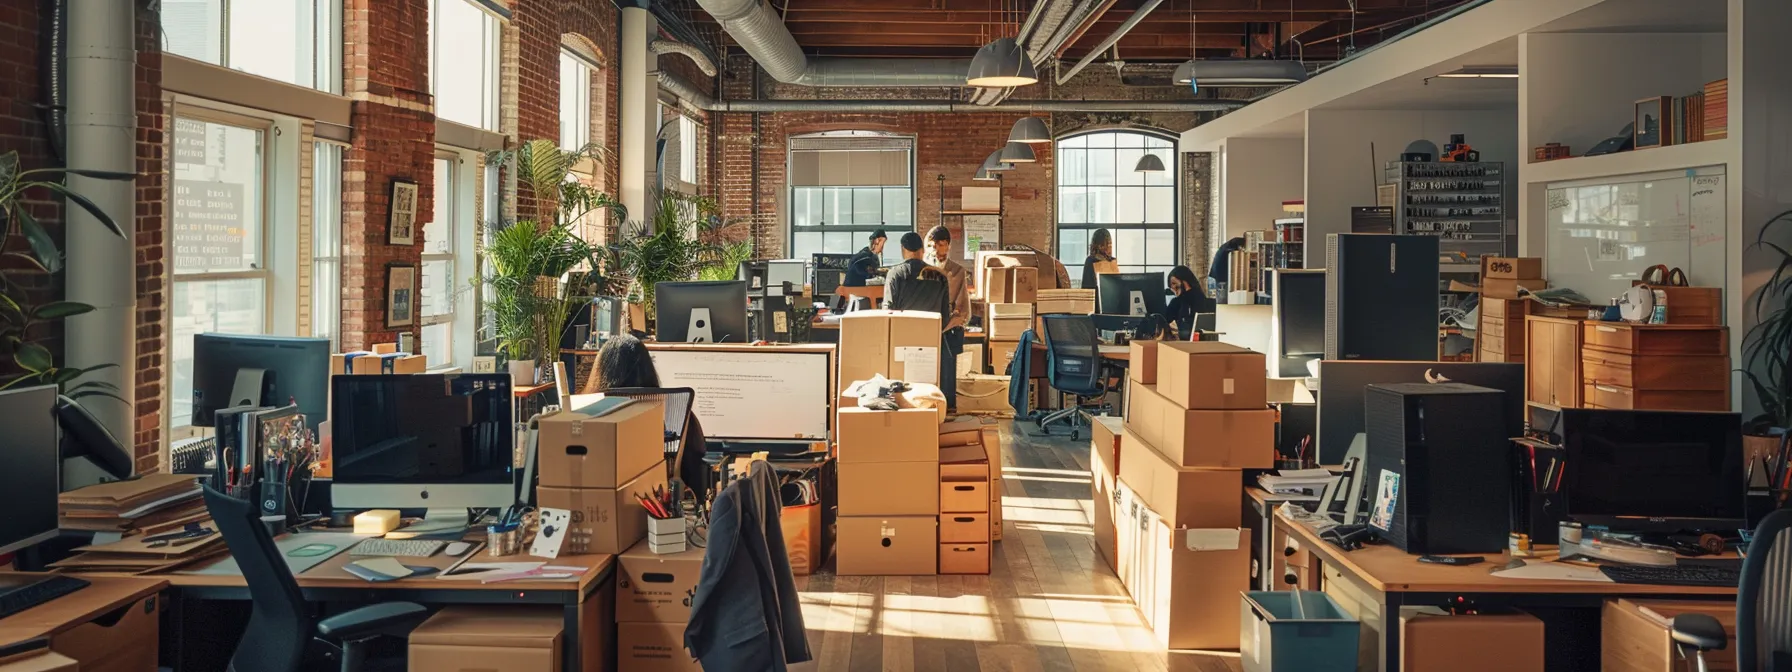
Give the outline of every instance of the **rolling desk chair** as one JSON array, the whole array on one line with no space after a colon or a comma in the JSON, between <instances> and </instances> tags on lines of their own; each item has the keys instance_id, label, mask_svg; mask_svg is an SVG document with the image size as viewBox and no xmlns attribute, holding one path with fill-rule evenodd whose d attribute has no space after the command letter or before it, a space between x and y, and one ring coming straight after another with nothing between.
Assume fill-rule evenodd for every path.
<instances>
[{"instance_id":1,"label":"rolling desk chair","mask_svg":"<svg viewBox=\"0 0 1792 672\"><path fill-rule=\"evenodd\" d=\"M1071 428L1072 441L1078 438L1078 427L1088 425L1085 414L1105 410L1105 403L1085 404L1083 400L1103 397L1107 393L1094 319L1087 315L1043 315L1047 361L1047 376L1049 385L1054 391L1075 395L1076 401L1071 407L1052 412L1037 422L1049 434L1050 424L1066 421Z\"/></svg>"},{"instance_id":2,"label":"rolling desk chair","mask_svg":"<svg viewBox=\"0 0 1792 672\"><path fill-rule=\"evenodd\" d=\"M324 655L339 658L341 672L364 672L368 642L382 635L403 636L430 615L424 606L407 602L390 602L368 605L315 621L297 582L262 521L257 507L247 500L236 499L206 487L202 490L206 507L243 575L253 602L251 617L229 665L230 672L296 672L307 668L307 655L314 640L325 646Z\"/></svg>"},{"instance_id":3,"label":"rolling desk chair","mask_svg":"<svg viewBox=\"0 0 1792 672\"><path fill-rule=\"evenodd\" d=\"M1792 672L1792 530L1792 509L1782 509L1767 515L1757 527L1742 566L1737 596L1736 634L1736 669L1770 672ZM1725 649L1728 638L1717 620L1706 614L1680 614L1672 620L1672 639L1683 654L1690 650L1699 672L1707 670L1703 652Z\"/></svg>"}]
</instances>

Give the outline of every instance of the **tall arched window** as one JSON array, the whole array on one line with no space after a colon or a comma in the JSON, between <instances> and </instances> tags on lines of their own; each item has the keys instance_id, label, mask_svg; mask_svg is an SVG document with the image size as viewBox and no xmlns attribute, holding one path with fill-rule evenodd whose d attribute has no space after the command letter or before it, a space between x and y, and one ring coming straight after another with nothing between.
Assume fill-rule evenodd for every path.
<instances>
[{"instance_id":1,"label":"tall arched window","mask_svg":"<svg viewBox=\"0 0 1792 672\"><path fill-rule=\"evenodd\" d=\"M1087 257L1089 240L1095 230L1106 228L1113 234L1114 252L1122 272L1167 272L1180 259L1178 230L1177 183L1179 168L1172 138L1158 134L1131 130L1104 130L1063 137L1056 142L1057 192L1057 253L1067 268L1079 269ZM1157 155L1167 171L1139 173L1135 169L1141 157L1148 153ZM1072 282L1080 282L1080 272L1071 272Z\"/></svg>"}]
</instances>

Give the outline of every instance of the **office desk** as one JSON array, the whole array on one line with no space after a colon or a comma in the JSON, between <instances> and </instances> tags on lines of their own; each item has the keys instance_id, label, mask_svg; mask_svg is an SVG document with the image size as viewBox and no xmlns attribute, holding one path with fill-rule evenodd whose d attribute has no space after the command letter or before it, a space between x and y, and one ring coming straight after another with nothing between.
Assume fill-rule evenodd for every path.
<instances>
[{"instance_id":1,"label":"office desk","mask_svg":"<svg viewBox=\"0 0 1792 672\"><path fill-rule=\"evenodd\" d=\"M48 637L51 650L75 660L86 669L116 669L153 670L156 662L155 596L170 585L163 579L113 576L81 576L92 585L0 620L0 645ZM140 613L126 613L108 626L90 625L101 617L142 602L149 611ZM136 647L96 647L97 641L115 641L120 629L132 629L130 640Z\"/></svg>"},{"instance_id":2,"label":"office desk","mask_svg":"<svg viewBox=\"0 0 1792 672\"><path fill-rule=\"evenodd\" d=\"M409 601L433 606L456 604L545 604L561 606L564 618L562 670L604 670L614 641L606 626L613 621L613 555L565 555L546 564L589 567L585 573L575 578L550 580L520 580L483 584L476 580L442 580L432 576L379 583L367 582L344 571L342 566L359 558L345 551L296 576L302 593L310 602L356 604L392 601ZM156 576L172 587L169 604L172 621L178 625L187 618L186 610L201 608L193 602L212 600L238 601L251 599L242 575L206 575L176 572ZM446 568L460 558L439 554L426 558L403 558L406 564ZM545 560L524 555L492 558L481 547L471 562L541 562ZM184 634L176 628L174 669L187 670ZM600 643L597 651L582 651L581 640Z\"/></svg>"},{"instance_id":3,"label":"office desk","mask_svg":"<svg viewBox=\"0 0 1792 672\"><path fill-rule=\"evenodd\" d=\"M1277 514L1272 516L1274 531L1297 543L1301 550L1296 559L1310 558L1313 566L1304 568L1318 579L1313 588L1324 589L1326 578L1334 574L1350 585L1340 593L1359 595L1376 608L1378 620L1364 619L1364 631L1379 630L1381 669L1399 670L1400 643L1399 610L1401 606L1442 606L1455 597L1466 597L1483 606L1598 608L1607 598L1635 596L1735 600L1736 588L1626 584L1559 580L1510 579L1490 575L1490 571L1506 562L1500 553L1486 556L1486 563L1464 566L1419 563L1417 558L1389 545L1374 545L1347 552L1320 539L1311 529ZM1541 547L1539 555L1552 555L1554 547ZM1551 656L1551 670L1562 669ZM1597 659L1596 641L1592 658ZM1273 552L1280 557L1280 547Z\"/></svg>"}]
</instances>

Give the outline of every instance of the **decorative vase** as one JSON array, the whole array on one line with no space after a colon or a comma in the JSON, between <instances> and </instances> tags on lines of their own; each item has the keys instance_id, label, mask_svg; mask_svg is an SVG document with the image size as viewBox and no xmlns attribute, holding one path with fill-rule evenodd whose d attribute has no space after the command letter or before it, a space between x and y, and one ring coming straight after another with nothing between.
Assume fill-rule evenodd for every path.
<instances>
[{"instance_id":1,"label":"decorative vase","mask_svg":"<svg viewBox=\"0 0 1792 672\"><path fill-rule=\"evenodd\" d=\"M535 360L510 360L508 364L508 370L514 386L533 386L536 382L536 373Z\"/></svg>"}]
</instances>

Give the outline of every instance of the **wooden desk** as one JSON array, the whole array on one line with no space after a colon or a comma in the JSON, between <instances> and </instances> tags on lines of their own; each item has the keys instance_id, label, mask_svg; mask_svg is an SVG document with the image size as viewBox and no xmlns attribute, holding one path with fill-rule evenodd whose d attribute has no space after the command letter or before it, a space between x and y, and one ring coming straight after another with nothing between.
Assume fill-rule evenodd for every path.
<instances>
[{"instance_id":1,"label":"wooden desk","mask_svg":"<svg viewBox=\"0 0 1792 672\"><path fill-rule=\"evenodd\" d=\"M1626 584L1557 580L1512 579L1493 576L1489 573L1506 561L1501 554L1487 555L1484 563L1462 566L1419 563L1417 557L1387 545L1374 545L1347 552L1323 540L1309 528L1279 515L1273 515L1274 530L1296 543L1313 566L1302 568L1320 576L1318 587L1337 597L1339 593L1361 596L1377 614L1359 614L1366 630L1379 630L1381 669L1399 670L1400 642L1399 611L1401 606L1442 606L1455 597L1466 597L1482 606L1580 607L1597 610L1607 598L1638 596L1735 600L1736 588ZM1334 573L1347 584L1341 591L1323 584ZM1555 548L1541 547L1538 554L1548 557ZM1561 668L1552 661L1551 670Z\"/></svg>"},{"instance_id":2,"label":"wooden desk","mask_svg":"<svg viewBox=\"0 0 1792 672\"><path fill-rule=\"evenodd\" d=\"M92 585L0 620L0 645L47 637L52 651L75 660L85 669L116 670L154 670L156 665L159 615L155 596L169 586L169 582L156 578L100 576L81 576ZM119 618L103 626L93 622L121 610L126 610ZM141 603L147 608L140 611L133 607ZM102 641L113 646L99 646Z\"/></svg>"},{"instance_id":3,"label":"wooden desk","mask_svg":"<svg viewBox=\"0 0 1792 672\"><path fill-rule=\"evenodd\" d=\"M18 613L0 620L0 646L62 633L113 610L158 593L170 585L168 581L158 578L143 578L104 576L79 576L92 583L88 587ZM2 576L17 576L25 573L3 571Z\"/></svg>"},{"instance_id":4,"label":"wooden desk","mask_svg":"<svg viewBox=\"0 0 1792 672\"><path fill-rule=\"evenodd\" d=\"M603 670L613 638L606 625L613 622L613 555L569 555L547 562L552 565L589 567L586 572L572 579L520 580L485 584L475 580L442 580L433 576L373 584L347 573L342 567L358 558L345 551L296 576L302 593L308 601L319 603L362 603L392 601L407 601L433 605L466 604L544 604L561 606L564 619L562 670ZM204 608L194 603L209 600L239 601L251 599L241 574L205 575L186 570L156 576L171 587L170 609L174 624L184 621L187 609ZM493 558L481 546L470 562L540 562L544 560L523 555ZM404 563L446 568L460 558L439 554L426 558L405 558ZM183 658L188 652L176 650L176 669L188 669ZM583 652L581 642L599 643L599 651Z\"/></svg>"}]
</instances>

